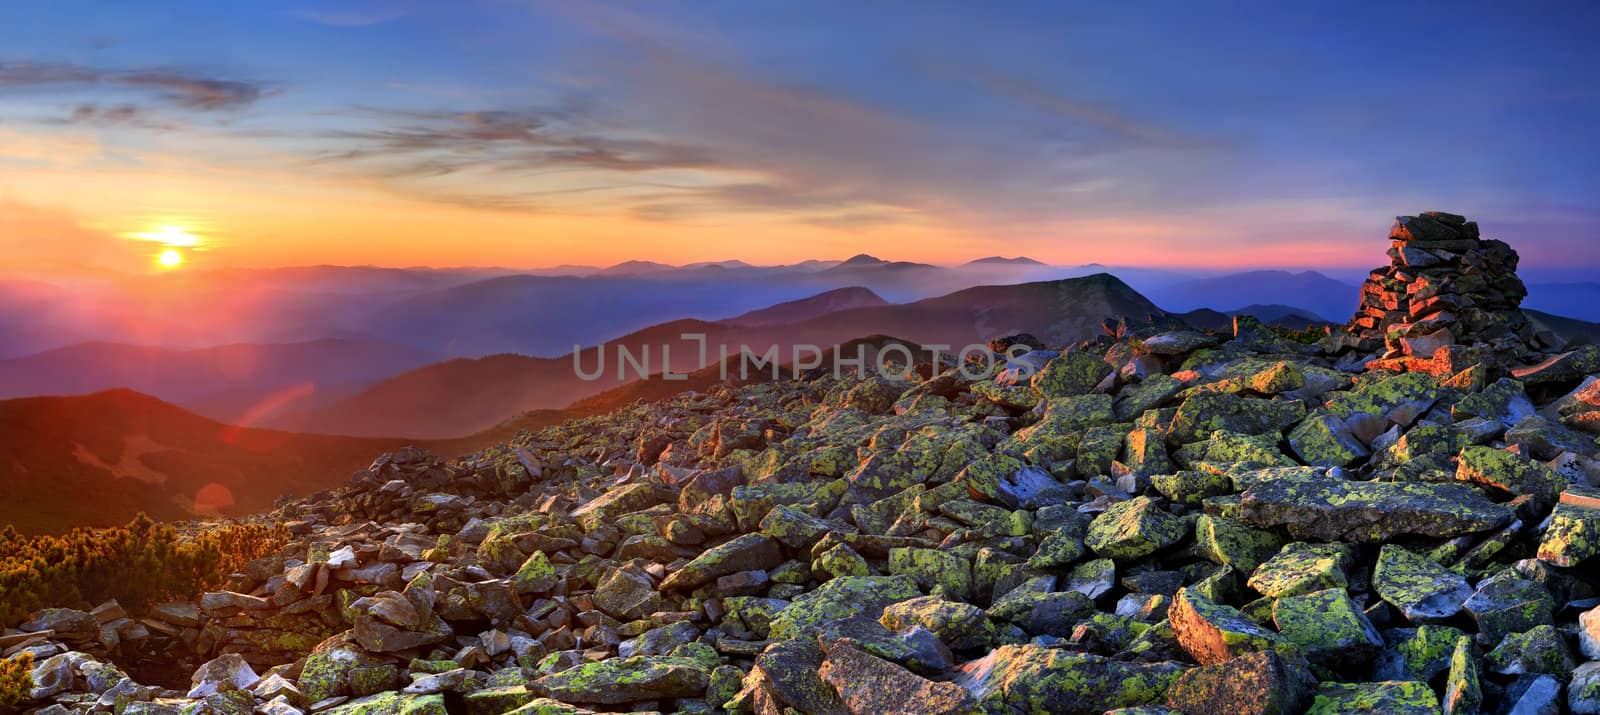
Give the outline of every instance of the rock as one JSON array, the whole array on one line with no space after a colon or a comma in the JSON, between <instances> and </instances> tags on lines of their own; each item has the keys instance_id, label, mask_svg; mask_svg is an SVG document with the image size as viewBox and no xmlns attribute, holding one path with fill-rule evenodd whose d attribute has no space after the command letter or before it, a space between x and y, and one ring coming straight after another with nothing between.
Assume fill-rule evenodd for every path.
<instances>
[{"instance_id":1,"label":"rock","mask_svg":"<svg viewBox=\"0 0 1600 715\"><path fill-rule=\"evenodd\" d=\"M442 643L454 634L448 625L435 614L424 628L416 630L405 629L386 622L374 613L372 604L365 604L371 597L356 600L350 607L353 614L353 635L363 649L377 654L407 650Z\"/></svg>"},{"instance_id":2,"label":"rock","mask_svg":"<svg viewBox=\"0 0 1600 715\"><path fill-rule=\"evenodd\" d=\"M824 659L824 654L815 638L799 638L773 643L756 658L739 696L757 713L782 713L788 708L799 712L838 715L848 712L835 689L821 680L819 671Z\"/></svg>"},{"instance_id":3,"label":"rock","mask_svg":"<svg viewBox=\"0 0 1600 715\"><path fill-rule=\"evenodd\" d=\"M1034 711L1073 715L1100 715L1109 709L1161 704L1184 667L1173 663L1134 663L1030 645L1022 646L1001 646L982 658L963 665L955 682L971 692L981 712L996 715L1010 714L1014 704L1025 703Z\"/></svg>"},{"instance_id":4,"label":"rock","mask_svg":"<svg viewBox=\"0 0 1600 715\"><path fill-rule=\"evenodd\" d=\"M1590 660L1600 660L1600 607L1595 607L1581 614L1578 620L1578 642L1581 652Z\"/></svg>"},{"instance_id":5,"label":"rock","mask_svg":"<svg viewBox=\"0 0 1600 715\"><path fill-rule=\"evenodd\" d=\"M745 534L704 552L667 577L660 586L663 591L692 589L713 581L719 577L743 571L770 569L782 564L783 558L779 544L769 537L759 534Z\"/></svg>"},{"instance_id":6,"label":"rock","mask_svg":"<svg viewBox=\"0 0 1600 715\"><path fill-rule=\"evenodd\" d=\"M1091 599L1096 599L1108 592L1115 586L1116 570L1115 562L1110 559L1097 559L1077 565L1069 574L1067 586L1068 590L1080 593Z\"/></svg>"},{"instance_id":7,"label":"rock","mask_svg":"<svg viewBox=\"0 0 1600 715\"><path fill-rule=\"evenodd\" d=\"M557 581L557 574L545 554L541 551L535 551L521 566L511 578L511 582L519 594L527 594L544 593L550 590Z\"/></svg>"},{"instance_id":8,"label":"rock","mask_svg":"<svg viewBox=\"0 0 1600 715\"><path fill-rule=\"evenodd\" d=\"M1315 692L1316 680L1303 663L1268 651L1244 655L1222 663L1191 669L1179 676L1167 693L1167 705L1187 715L1299 715L1309 706Z\"/></svg>"},{"instance_id":9,"label":"rock","mask_svg":"<svg viewBox=\"0 0 1600 715\"><path fill-rule=\"evenodd\" d=\"M1526 631L1507 635L1485 658L1485 662L1493 671L1502 675L1516 675L1532 673L1543 673L1563 676L1574 668L1573 661L1561 636L1552 625L1540 625Z\"/></svg>"},{"instance_id":10,"label":"rock","mask_svg":"<svg viewBox=\"0 0 1600 715\"><path fill-rule=\"evenodd\" d=\"M307 657L298 682L298 688L307 702L317 702L338 696L352 694L353 674L358 670L375 666L381 662L350 646L344 645L317 651Z\"/></svg>"},{"instance_id":11,"label":"rock","mask_svg":"<svg viewBox=\"0 0 1600 715\"><path fill-rule=\"evenodd\" d=\"M1452 654L1450 669L1446 681L1443 708L1445 715L1473 715L1479 712L1483 698L1479 680L1478 668L1473 656L1471 638L1460 637Z\"/></svg>"},{"instance_id":12,"label":"rock","mask_svg":"<svg viewBox=\"0 0 1600 715\"><path fill-rule=\"evenodd\" d=\"M1229 566L1242 573L1252 573L1264 562L1276 554L1283 546L1282 540L1273 532L1250 527L1234 519L1207 514L1199 517L1196 523L1196 553L1220 565Z\"/></svg>"},{"instance_id":13,"label":"rock","mask_svg":"<svg viewBox=\"0 0 1600 715\"><path fill-rule=\"evenodd\" d=\"M1331 588L1344 588L1347 584L1346 570L1350 560L1350 550L1340 545L1295 543L1287 545L1276 555L1257 568L1248 581L1249 586L1265 596L1274 598L1298 595Z\"/></svg>"},{"instance_id":14,"label":"rock","mask_svg":"<svg viewBox=\"0 0 1600 715\"><path fill-rule=\"evenodd\" d=\"M1412 623L1441 623L1451 618L1461 611L1462 606L1473 594L1473 589L1463 577L1422 556L1396 545L1386 544L1381 549L1372 580L1374 589L1383 600L1398 609Z\"/></svg>"},{"instance_id":15,"label":"rock","mask_svg":"<svg viewBox=\"0 0 1600 715\"><path fill-rule=\"evenodd\" d=\"M970 604L945 600L930 596L901 601L885 607L880 622L890 630L901 631L920 626L931 632L952 649L963 650L989 646L994 639L996 631L984 610Z\"/></svg>"},{"instance_id":16,"label":"rock","mask_svg":"<svg viewBox=\"0 0 1600 715\"><path fill-rule=\"evenodd\" d=\"M210 695L231 690L249 690L261 679L239 654L225 654L202 665L191 677L191 687L187 694L188 698L203 698Z\"/></svg>"},{"instance_id":17,"label":"rock","mask_svg":"<svg viewBox=\"0 0 1600 715\"><path fill-rule=\"evenodd\" d=\"M1508 568L1480 582L1475 593L1462 605L1478 625L1480 643L1497 644L1510 634L1524 632L1537 626L1551 624L1554 604L1549 593L1541 584L1522 578Z\"/></svg>"},{"instance_id":18,"label":"rock","mask_svg":"<svg viewBox=\"0 0 1600 715\"><path fill-rule=\"evenodd\" d=\"M1095 613L1094 602L1082 593L1075 591L1035 591L1018 587L995 602L988 611L989 618L1014 624L1030 634L1069 638L1078 624Z\"/></svg>"},{"instance_id":19,"label":"rock","mask_svg":"<svg viewBox=\"0 0 1600 715\"><path fill-rule=\"evenodd\" d=\"M1145 338L1141 342L1143 349L1150 354L1166 356L1182 355L1199 349L1214 346L1219 342L1216 338L1199 332L1185 330L1162 333Z\"/></svg>"},{"instance_id":20,"label":"rock","mask_svg":"<svg viewBox=\"0 0 1600 715\"><path fill-rule=\"evenodd\" d=\"M1113 506L1091 521L1084 541L1085 545L1099 555L1116 559L1140 559L1180 541L1187 534L1187 525L1160 508L1155 501L1147 497L1139 497Z\"/></svg>"},{"instance_id":21,"label":"rock","mask_svg":"<svg viewBox=\"0 0 1600 715\"><path fill-rule=\"evenodd\" d=\"M1190 588L1183 588L1176 594L1168 613L1168 619L1178 642L1193 659L1202 665L1216 665L1246 654L1257 652L1277 652L1288 657L1300 657L1295 646L1279 634L1259 625L1234 608L1214 601Z\"/></svg>"},{"instance_id":22,"label":"rock","mask_svg":"<svg viewBox=\"0 0 1600 715\"><path fill-rule=\"evenodd\" d=\"M1002 504L1010 508L1019 509L1037 509L1054 504L1062 503L1068 500L1072 490L1051 477L1044 470L1031 466L1024 466L1003 476L997 485L997 496Z\"/></svg>"},{"instance_id":23,"label":"rock","mask_svg":"<svg viewBox=\"0 0 1600 715\"><path fill-rule=\"evenodd\" d=\"M1241 520L1256 527L1285 527L1296 538L1326 541L1387 542L1402 534L1445 538L1491 530L1509 524L1514 515L1508 507L1490 501L1472 488L1454 484L1359 482L1323 477L1300 479L1281 479L1258 483L1246 490L1241 499Z\"/></svg>"},{"instance_id":24,"label":"rock","mask_svg":"<svg viewBox=\"0 0 1600 715\"><path fill-rule=\"evenodd\" d=\"M1331 667L1351 667L1370 664L1383 647L1384 643L1377 630L1341 587L1301 595L1278 598L1272 604L1273 620L1281 636L1300 648L1310 662Z\"/></svg>"},{"instance_id":25,"label":"rock","mask_svg":"<svg viewBox=\"0 0 1600 715\"><path fill-rule=\"evenodd\" d=\"M1435 715L1441 711L1438 699L1427 683L1414 681L1387 681L1366 683L1321 683L1308 715Z\"/></svg>"},{"instance_id":26,"label":"rock","mask_svg":"<svg viewBox=\"0 0 1600 715\"><path fill-rule=\"evenodd\" d=\"M583 664L562 672L544 676L534 681L531 685L547 697L564 702L590 704L617 705L663 699L701 697L709 682L710 669L703 662L689 658L666 656L636 656L629 658L616 658Z\"/></svg>"},{"instance_id":27,"label":"rock","mask_svg":"<svg viewBox=\"0 0 1600 715\"><path fill-rule=\"evenodd\" d=\"M73 688L75 676L72 653L61 653L35 663L30 671L31 685L29 697L34 700L45 700Z\"/></svg>"},{"instance_id":28,"label":"rock","mask_svg":"<svg viewBox=\"0 0 1600 715\"><path fill-rule=\"evenodd\" d=\"M647 574L632 568L611 569L596 587L594 594L594 605L606 614L623 621L638 620L662 609L663 601Z\"/></svg>"},{"instance_id":29,"label":"rock","mask_svg":"<svg viewBox=\"0 0 1600 715\"><path fill-rule=\"evenodd\" d=\"M1600 662L1591 662L1581 665L1573 671L1570 682L1567 687L1568 706L1573 715L1600 715Z\"/></svg>"},{"instance_id":30,"label":"rock","mask_svg":"<svg viewBox=\"0 0 1600 715\"><path fill-rule=\"evenodd\" d=\"M1538 547L1538 558L1542 561L1561 567L1574 567L1600 554L1600 502L1588 501L1600 496L1598 491L1570 489L1562 497L1562 502L1556 505ZM1569 504L1568 494L1586 496L1583 502L1573 498Z\"/></svg>"},{"instance_id":31,"label":"rock","mask_svg":"<svg viewBox=\"0 0 1600 715\"><path fill-rule=\"evenodd\" d=\"M1325 467L1345 467L1369 456L1371 452L1351 431L1342 419L1332 414L1319 414L1304 420L1288 434L1288 441L1295 454L1306 464Z\"/></svg>"},{"instance_id":32,"label":"rock","mask_svg":"<svg viewBox=\"0 0 1600 715\"><path fill-rule=\"evenodd\" d=\"M99 643L100 623L91 613L69 608L45 608L36 612L28 619L19 625L20 630L27 632L53 631L55 637L68 642L84 644L91 643Z\"/></svg>"},{"instance_id":33,"label":"rock","mask_svg":"<svg viewBox=\"0 0 1600 715\"><path fill-rule=\"evenodd\" d=\"M819 643L849 638L857 647L872 655L903 666L912 671L927 676L941 675L953 665L953 657L948 647L932 632L920 626L913 626L897 633L885 627L880 621L862 616L855 616L824 623L818 630Z\"/></svg>"},{"instance_id":34,"label":"rock","mask_svg":"<svg viewBox=\"0 0 1600 715\"><path fill-rule=\"evenodd\" d=\"M824 622L859 614L875 618L881 616L885 606L921 596L914 581L906 576L848 576L829 580L815 590L806 593L797 598L774 619L771 625L771 638L776 639L796 637L811 631Z\"/></svg>"},{"instance_id":35,"label":"rock","mask_svg":"<svg viewBox=\"0 0 1600 715\"><path fill-rule=\"evenodd\" d=\"M971 562L949 552L935 549L903 548L890 549L887 567L888 573L908 575L913 578L920 587L946 597L961 600L969 598L972 586Z\"/></svg>"},{"instance_id":36,"label":"rock","mask_svg":"<svg viewBox=\"0 0 1600 715\"><path fill-rule=\"evenodd\" d=\"M1554 715L1560 712L1560 706L1562 683L1557 677L1549 675L1541 675L1516 681L1506 688L1506 696L1502 708L1509 715Z\"/></svg>"},{"instance_id":37,"label":"rock","mask_svg":"<svg viewBox=\"0 0 1600 715\"><path fill-rule=\"evenodd\" d=\"M1536 503L1548 506L1555 503L1564 485L1554 471L1543 465L1505 450L1479 446L1469 446L1462 450L1458 458L1457 480L1482 485L1512 496L1527 495L1533 497Z\"/></svg>"},{"instance_id":38,"label":"rock","mask_svg":"<svg viewBox=\"0 0 1600 715\"><path fill-rule=\"evenodd\" d=\"M1089 394L1102 381L1113 372L1112 366L1102 359L1089 353L1080 351L1068 351L1060 354L1046 364L1043 370L1032 376L1031 385L1043 399Z\"/></svg>"},{"instance_id":39,"label":"rock","mask_svg":"<svg viewBox=\"0 0 1600 715\"><path fill-rule=\"evenodd\" d=\"M975 704L972 695L954 683L936 683L923 678L897 665L868 654L847 639L833 642L826 647L827 655L819 671L820 677L837 691L846 708L855 715L893 715L897 714L962 715L971 712Z\"/></svg>"},{"instance_id":40,"label":"rock","mask_svg":"<svg viewBox=\"0 0 1600 715\"><path fill-rule=\"evenodd\" d=\"M1248 435L1277 435L1285 428L1298 422L1306 416L1305 406L1297 401L1268 400L1246 397L1230 393L1203 393L1190 396L1181 404L1173 418L1171 429L1171 439L1179 443L1188 443L1202 440L1218 430Z\"/></svg>"}]
</instances>

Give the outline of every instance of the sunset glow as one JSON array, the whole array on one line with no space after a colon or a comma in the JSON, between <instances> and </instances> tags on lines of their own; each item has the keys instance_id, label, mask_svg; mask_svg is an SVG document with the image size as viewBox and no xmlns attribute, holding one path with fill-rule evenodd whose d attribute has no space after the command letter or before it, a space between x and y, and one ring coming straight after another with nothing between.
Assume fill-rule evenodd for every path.
<instances>
[{"instance_id":1,"label":"sunset glow","mask_svg":"<svg viewBox=\"0 0 1600 715\"><path fill-rule=\"evenodd\" d=\"M1143 10L1027 3L1004 13L952 4L908 24L890 8L858 4L758 9L738 4L423 3L333 16L303 8L191 2L160 11L86 3L82 10L117 32L91 41L58 4L18 7L0 32L8 56L0 62L0 247L31 256L18 265L79 264L137 273L151 267L141 243L205 254L207 268L332 264L532 267L648 260L674 264L738 259L763 265L851 256L865 246L890 259L954 264L991 253L994 245L1056 265L1360 268L1370 263L1368 243L1389 217L1427 205L1471 207L1487 229L1518 242L1526 266L1600 265L1600 147L1587 138L1600 96L1580 89L1595 58L1596 13L1577 8L1534 15L1487 3L1470 12L1262 3L1219 14L1172 3L1154 27ZM1452 46L1478 48L1446 61L1410 39L1419 24ZM948 59L873 48L963 47ZM1449 110L1461 96L1476 97L1472 111ZM836 40L835 52L814 51L822 36ZM1492 140L1505 151L1466 150ZM1296 95L1287 106L1260 98ZM1253 47L1248 59L1223 48Z\"/></svg>"},{"instance_id":2,"label":"sunset glow","mask_svg":"<svg viewBox=\"0 0 1600 715\"><path fill-rule=\"evenodd\" d=\"M167 249L160 253L157 260L163 266L169 268L174 268L180 265L183 261L183 256L177 249Z\"/></svg>"}]
</instances>

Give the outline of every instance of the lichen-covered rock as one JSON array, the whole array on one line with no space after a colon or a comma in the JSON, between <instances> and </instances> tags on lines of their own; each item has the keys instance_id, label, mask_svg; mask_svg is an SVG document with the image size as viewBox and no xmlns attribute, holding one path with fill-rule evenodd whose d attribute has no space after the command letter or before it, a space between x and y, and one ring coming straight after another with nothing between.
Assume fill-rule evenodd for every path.
<instances>
[{"instance_id":1,"label":"lichen-covered rock","mask_svg":"<svg viewBox=\"0 0 1600 715\"><path fill-rule=\"evenodd\" d=\"M1537 626L1551 624L1554 605L1550 592L1537 582L1521 578L1514 570L1506 569L1480 582L1475 592L1462 606L1477 623L1479 642L1489 645L1497 644L1509 634L1524 632Z\"/></svg>"},{"instance_id":2,"label":"lichen-covered rock","mask_svg":"<svg viewBox=\"0 0 1600 715\"><path fill-rule=\"evenodd\" d=\"M1289 433L1288 441L1292 450L1306 464L1325 467L1345 467L1370 455L1370 451L1352 432L1342 419L1333 414L1319 414L1304 420Z\"/></svg>"},{"instance_id":3,"label":"lichen-covered rock","mask_svg":"<svg viewBox=\"0 0 1600 715\"><path fill-rule=\"evenodd\" d=\"M1439 700L1427 683L1414 681L1385 681L1360 683L1321 683L1311 707L1305 715L1437 715L1440 711Z\"/></svg>"},{"instance_id":4,"label":"lichen-covered rock","mask_svg":"<svg viewBox=\"0 0 1600 715\"><path fill-rule=\"evenodd\" d=\"M344 703L325 711L329 715L448 715L443 694L411 695L390 691L350 701Z\"/></svg>"},{"instance_id":5,"label":"lichen-covered rock","mask_svg":"<svg viewBox=\"0 0 1600 715\"><path fill-rule=\"evenodd\" d=\"M1252 573L1264 562L1279 552L1283 546L1282 539L1272 531L1257 529L1231 518L1207 514L1199 517L1195 527L1197 553L1218 564L1229 566L1242 573Z\"/></svg>"},{"instance_id":6,"label":"lichen-covered rock","mask_svg":"<svg viewBox=\"0 0 1600 715\"><path fill-rule=\"evenodd\" d=\"M662 599L648 575L633 568L625 567L610 570L596 587L593 598L596 607L603 612L619 620L630 621L642 618L661 609Z\"/></svg>"},{"instance_id":7,"label":"lichen-covered rock","mask_svg":"<svg viewBox=\"0 0 1600 715\"><path fill-rule=\"evenodd\" d=\"M775 567L783 561L782 552L777 542L763 534L745 534L705 551L662 581L661 587L663 591L692 589L715 580L720 577L744 571L768 569Z\"/></svg>"},{"instance_id":8,"label":"lichen-covered rock","mask_svg":"<svg viewBox=\"0 0 1600 715\"><path fill-rule=\"evenodd\" d=\"M1580 503L1576 500L1557 504L1543 533L1538 549L1538 559L1562 567L1574 567L1600 554L1600 509L1592 505L1600 503L1600 491L1571 489L1568 493L1584 495L1588 498Z\"/></svg>"},{"instance_id":9,"label":"lichen-covered rock","mask_svg":"<svg viewBox=\"0 0 1600 715\"><path fill-rule=\"evenodd\" d=\"M670 698L691 698L703 696L709 681L711 668L698 659L670 656L636 656L628 658L617 658L588 663L557 673L541 677L531 684L541 694L562 702L613 705Z\"/></svg>"},{"instance_id":10,"label":"lichen-covered rock","mask_svg":"<svg viewBox=\"0 0 1600 715\"><path fill-rule=\"evenodd\" d=\"M800 636L823 622L860 614L879 618L885 606L922 596L914 580L906 576L851 576L829 580L817 589L806 593L797 598L774 619L771 626L771 637L775 640Z\"/></svg>"},{"instance_id":11,"label":"lichen-covered rock","mask_svg":"<svg viewBox=\"0 0 1600 715\"><path fill-rule=\"evenodd\" d=\"M1443 700L1443 710L1445 715L1472 715L1478 712L1483 700L1477 663L1473 656L1471 639L1466 637L1457 638L1456 646L1452 653Z\"/></svg>"},{"instance_id":12,"label":"lichen-covered rock","mask_svg":"<svg viewBox=\"0 0 1600 715\"><path fill-rule=\"evenodd\" d=\"M1295 646L1281 635L1256 623L1234 608L1214 601L1191 588L1184 588L1177 592L1168 613L1168 619L1178 642L1193 659L1202 665L1216 665L1249 653L1271 651L1293 658L1302 657Z\"/></svg>"},{"instance_id":13,"label":"lichen-covered rock","mask_svg":"<svg viewBox=\"0 0 1600 715\"><path fill-rule=\"evenodd\" d=\"M1229 475L1212 471L1180 471L1174 474L1153 474L1149 477L1155 489L1173 502L1193 505L1202 503L1206 498L1231 494L1234 490L1233 480Z\"/></svg>"},{"instance_id":14,"label":"lichen-covered rock","mask_svg":"<svg viewBox=\"0 0 1600 715\"><path fill-rule=\"evenodd\" d=\"M1278 598L1272 604L1273 622L1280 634L1301 649L1310 662L1333 667L1350 667L1366 665L1378 655L1384 644L1376 628L1341 587L1301 595Z\"/></svg>"},{"instance_id":15,"label":"lichen-covered rock","mask_svg":"<svg viewBox=\"0 0 1600 715\"><path fill-rule=\"evenodd\" d=\"M1600 715L1600 662L1590 662L1579 666L1573 672L1567 688L1567 706L1574 715Z\"/></svg>"},{"instance_id":16,"label":"lichen-covered rock","mask_svg":"<svg viewBox=\"0 0 1600 715\"><path fill-rule=\"evenodd\" d=\"M848 639L830 642L826 647L827 655L819 670L819 676L837 691L846 708L855 715L965 715L974 709L973 697L968 691L953 683L929 681L893 663L874 657Z\"/></svg>"},{"instance_id":17,"label":"lichen-covered rock","mask_svg":"<svg viewBox=\"0 0 1600 715\"><path fill-rule=\"evenodd\" d=\"M1085 545L1099 555L1115 559L1139 559L1179 542L1186 534L1188 524L1163 510L1154 500L1147 497L1139 497L1112 506L1092 521L1085 537Z\"/></svg>"},{"instance_id":18,"label":"lichen-covered rock","mask_svg":"<svg viewBox=\"0 0 1600 715\"><path fill-rule=\"evenodd\" d=\"M298 690L309 704L337 696L352 694L353 672L378 665L382 662L350 645L339 645L312 653L307 657L298 680Z\"/></svg>"},{"instance_id":19,"label":"lichen-covered rock","mask_svg":"<svg viewBox=\"0 0 1600 715\"><path fill-rule=\"evenodd\" d=\"M963 650L988 646L994 641L996 630L984 610L970 604L928 596L901 601L885 607L880 620L888 629L901 631L919 626L931 632L952 649Z\"/></svg>"},{"instance_id":20,"label":"lichen-covered rock","mask_svg":"<svg viewBox=\"0 0 1600 715\"><path fill-rule=\"evenodd\" d=\"M1069 350L1058 355L1031 378L1031 386L1045 399L1088 394L1113 371L1112 366L1099 357L1083 351Z\"/></svg>"},{"instance_id":21,"label":"lichen-covered rock","mask_svg":"<svg viewBox=\"0 0 1600 715\"><path fill-rule=\"evenodd\" d=\"M1457 480L1481 485L1512 496L1527 495L1532 497L1536 503L1548 506L1555 503L1563 484L1557 474L1544 465L1505 450L1481 446L1470 446L1463 449L1458 457Z\"/></svg>"},{"instance_id":22,"label":"lichen-covered rock","mask_svg":"<svg viewBox=\"0 0 1600 715\"><path fill-rule=\"evenodd\" d=\"M786 709L822 715L842 715L848 712L835 689L823 681L818 672L824 660L824 654L816 638L809 637L777 641L765 648L756 658L752 668L744 679L743 688L733 702L742 703L744 708L729 708L736 710L746 708L759 713L783 713Z\"/></svg>"},{"instance_id":23,"label":"lichen-covered rock","mask_svg":"<svg viewBox=\"0 0 1600 715\"><path fill-rule=\"evenodd\" d=\"M847 639L869 654L900 665L922 675L935 676L943 673L953 665L952 651L933 633L919 624L896 632L886 627L878 620L859 615L824 623L818 628L817 637L819 643Z\"/></svg>"},{"instance_id":24,"label":"lichen-covered rock","mask_svg":"<svg viewBox=\"0 0 1600 715\"><path fill-rule=\"evenodd\" d=\"M972 563L950 552L935 549L903 548L890 549L888 563L888 572L892 574L903 574L912 577L921 588L928 589L946 597L961 600L968 599L972 586Z\"/></svg>"},{"instance_id":25,"label":"lichen-covered rock","mask_svg":"<svg viewBox=\"0 0 1600 715\"><path fill-rule=\"evenodd\" d=\"M1348 583L1347 571L1351 557L1350 549L1342 545L1295 542L1284 546L1279 553L1260 565L1249 578L1248 585L1262 595L1274 598L1298 595L1333 588L1343 589Z\"/></svg>"},{"instance_id":26,"label":"lichen-covered rock","mask_svg":"<svg viewBox=\"0 0 1600 715\"><path fill-rule=\"evenodd\" d=\"M1373 588L1383 600L1398 609L1412 623L1440 623L1456 615L1474 591L1465 578L1447 569L1426 557L1394 544L1386 544L1381 549L1372 579Z\"/></svg>"},{"instance_id":27,"label":"lichen-covered rock","mask_svg":"<svg viewBox=\"0 0 1600 715\"><path fill-rule=\"evenodd\" d=\"M1162 704L1167 692L1184 668L1176 663L1135 663L1031 645L1000 647L983 657L963 665L955 682L968 690L976 700L980 711L989 715L1011 715L1020 706L1027 711L1057 713L1061 715L1100 715L1109 709Z\"/></svg>"},{"instance_id":28,"label":"lichen-covered rock","mask_svg":"<svg viewBox=\"0 0 1600 715\"><path fill-rule=\"evenodd\" d=\"M1223 663L1191 669L1179 676L1168 691L1167 704L1186 715L1299 715L1308 707L1315 693L1316 679L1301 661L1270 652L1245 654Z\"/></svg>"},{"instance_id":29,"label":"lichen-covered rock","mask_svg":"<svg viewBox=\"0 0 1600 715\"><path fill-rule=\"evenodd\" d=\"M1297 401L1269 400L1242 396L1230 393L1205 393L1190 396L1180 405L1172 423L1172 439L1179 443L1195 442L1217 431L1224 431L1250 435L1276 434L1307 416L1304 404Z\"/></svg>"},{"instance_id":30,"label":"lichen-covered rock","mask_svg":"<svg viewBox=\"0 0 1600 715\"><path fill-rule=\"evenodd\" d=\"M542 593L549 591L555 584L557 580L557 575L547 556L541 551L536 551L528 557L511 578L512 583L519 593L525 594Z\"/></svg>"},{"instance_id":31,"label":"lichen-covered rock","mask_svg":"<svg viewBox=\"0 0 1600 715\"><path fill-rule=\"evenodd\" d=\"M1260 527L1284 527L1296 538L1324 541L1386 542L1402 535L1450 537L1483 532L1504 526L1513 519L1513 512L1505 505L1494 503L1470 487L1454 484L1356 482L1328 477L1300 479L1283 479L1261 482L1249 488L1241 497L1241 521Z\"/></svg>"},{"instance_id":32,"label":"lichen-covered rock","mask_svg":"<svg viewBox=\"0 0 1600 715\"><path fill-rule=\"evenodd\" d=\"M1518 675L1532 673L1564 675L1573 669L1573 660L1561 635L1550 625L1540 625L1526 631L1508 635L1485 657L1485 661L1491 670L1502 675Z\"/></svg>"}]
</instances>

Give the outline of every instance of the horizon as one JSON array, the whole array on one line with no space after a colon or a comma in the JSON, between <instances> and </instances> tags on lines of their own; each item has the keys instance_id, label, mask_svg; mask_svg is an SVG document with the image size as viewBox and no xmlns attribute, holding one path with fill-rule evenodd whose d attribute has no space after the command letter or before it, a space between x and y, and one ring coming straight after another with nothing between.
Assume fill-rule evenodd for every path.
<instances>
[{"instance_id":1,"label":"horizon","mask_svg":"<svg viewBox=\"0 0 1600 715\"><path fill-rule=\"evenodd\" d=\"M1485 2L1444 15L1420 7L1239 5L1224 13L1166 4L1161 25L1128 8L1018 4L999 12L956 5L921 9L914 23L888 8L827 4L795 8L683 3L620 8L559 2L244 6L186 2L154 9L81 2L19 8L0 37L0 243L15 274L66 258L124 272L317 265L450 266L610 265L632 259L681 264L736 258L764 266L862 251L940 265L1001 252L1064 266L1090 264L1223 270L1263 266L1332 270L1369 268L1389 217L1428 207L1467 213L1522 252L1526 267L1600 267L1600 150L1587 129L1600 114L1600 96L1583 78L1600 60L1600 10L1587 3L1551 3L1534 12ZM1414 26L1427 26L1430 42L1414 43ZM1437 54L1435 43L1473 51ZM946 58L925 48L960 47Z\"/></svg>"}]
</instances>

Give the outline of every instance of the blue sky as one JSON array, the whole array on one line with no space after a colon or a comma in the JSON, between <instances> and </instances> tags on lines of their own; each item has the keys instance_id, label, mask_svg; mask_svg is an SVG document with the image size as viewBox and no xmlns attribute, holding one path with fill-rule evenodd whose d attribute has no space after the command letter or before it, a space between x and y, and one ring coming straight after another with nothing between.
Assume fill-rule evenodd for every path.
<instances>
[{"instance_id":1,"label":"blue sky","mask_svg":"<svg viewBox=\"0 0 1600 715\"><path fill-rule=\"evenodd\" d=\"M1361 265L1382 261L1382 235L1392 215L1437 208L1467 213L1538 266L1600 264L1600 148L1597 143L1600 6L1593 3L784 3L768 2L56 3L13 6L0 33L0 199L89 233L122 234L155 216L192 216L211 231L218 262L437 262L440 227L471 227L456 251L509 264L746 258L774 260L846 256L855 248L922 261L1021 252L1062 263ZM262 217L287 197L314 204L280 225ZM71 186L105 186L106 206L87 205ZM55 145L74 147L72 163L52 160Z\"/></svg>"}]
</instances>

